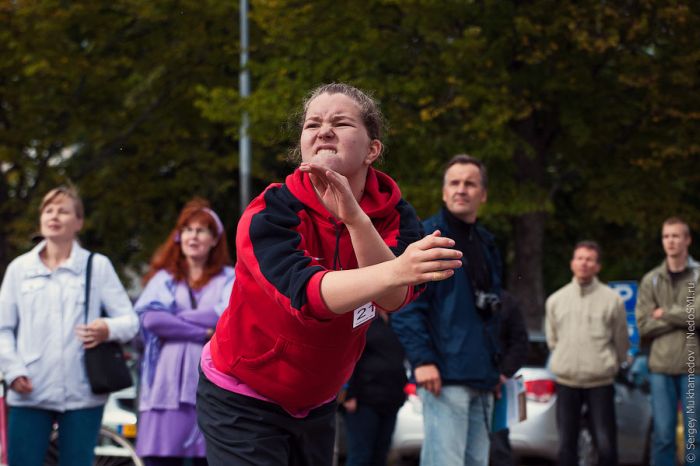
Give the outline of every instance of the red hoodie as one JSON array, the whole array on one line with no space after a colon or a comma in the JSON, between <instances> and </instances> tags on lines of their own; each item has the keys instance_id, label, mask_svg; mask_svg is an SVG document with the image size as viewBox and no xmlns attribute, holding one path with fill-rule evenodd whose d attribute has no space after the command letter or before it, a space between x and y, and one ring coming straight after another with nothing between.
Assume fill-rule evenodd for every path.
<instances>
[{"instance_id":1,"label":"red hoodie","mask_svg":"<svg viewBox=\"0 0 700 466\"><path fill-rule=\"evenodd\" d=\"M286 178L285 184L272 184L248 206L238 224L236 277L229 305L219 320L211 345L212 361L217 369L238 379L260 394L274 401L289 412L298 412L318 406L335 395L350 377L363 349L369 321L353 329L353 311L339 316L329 310L320 294L321 279L328 271L358 268L348 231L343 224L336 221L318 199L308 175L297 170ZM370 167L360 205L395 255L400 255L408 245L422 237L422 228L414 210L401 196L399 188L390 177ZM416 291L411 288L406 302L415 297Z\"/></svg>"}]
</instances>

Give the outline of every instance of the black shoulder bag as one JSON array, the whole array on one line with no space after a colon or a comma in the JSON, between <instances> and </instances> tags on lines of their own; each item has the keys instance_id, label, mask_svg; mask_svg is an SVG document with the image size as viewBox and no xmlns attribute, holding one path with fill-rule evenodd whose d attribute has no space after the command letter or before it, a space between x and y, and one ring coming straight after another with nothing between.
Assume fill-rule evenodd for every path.
<instances>
[{"instance_id":1,"label":"black shoulder bag","mask_svg":"<svg viewBox=\"0 0 700 466\"><path fill-rule=\"evenodd\" d=\"M105 394L123 389L133 385L131 374L127 366L124 353L121 344L115 341L106 341L93 348L85 349L84 356L86 372L93 394ZM85 322L87 325L88 314L92 263L93 253L89 254L86 270L85 293Z\"/></svg>"}]
</instances>

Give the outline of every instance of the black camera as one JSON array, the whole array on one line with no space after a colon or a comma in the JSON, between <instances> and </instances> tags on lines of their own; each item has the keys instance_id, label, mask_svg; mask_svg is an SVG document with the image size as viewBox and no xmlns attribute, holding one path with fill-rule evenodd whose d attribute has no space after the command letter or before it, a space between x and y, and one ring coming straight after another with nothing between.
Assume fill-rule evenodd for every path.
<instances>
[{"instance_id":1,"label":"black camera","mask_svg":"<svg viewBox=\"0 0 700 466\"><path fill-rule=\"evenodd\" d=\"M479 290L476 290L474 294L474 299L475 307L480 311L487 313L496 313L500 309L501 303L500 297L494 293L490 293Z\"/></svg>"}]
</instances>

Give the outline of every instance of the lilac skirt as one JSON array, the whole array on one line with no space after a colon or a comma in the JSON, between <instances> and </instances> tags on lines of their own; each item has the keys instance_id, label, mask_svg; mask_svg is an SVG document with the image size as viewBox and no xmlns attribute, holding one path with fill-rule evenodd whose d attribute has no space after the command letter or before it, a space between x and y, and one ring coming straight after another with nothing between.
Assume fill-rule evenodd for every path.
<instances>
[{"instance_id":1,"label":"lilac skirt","mask_svg":"<svg viewBox=\"0 0 700 466\"><path fill-rule=\"evenodd\" d=\"M179 410L153 410L140 412L138 423L138 432L136 444L137 454L141 457L153 456L176 457L205 457L206 453L204 437L197 426L195 406L181 403Z\"/></svg>"}]
</instances>

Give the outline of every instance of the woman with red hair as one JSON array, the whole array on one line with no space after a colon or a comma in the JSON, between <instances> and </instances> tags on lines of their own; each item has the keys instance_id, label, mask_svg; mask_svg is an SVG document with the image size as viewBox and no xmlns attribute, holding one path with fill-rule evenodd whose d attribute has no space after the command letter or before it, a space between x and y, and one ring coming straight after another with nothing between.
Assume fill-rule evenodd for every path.
<instances>
[{"instance_id":1,"label":"woman with red hair","mask_svg":"<svg viewBox=\"0 0 700 466\"><path fill-rule=\"evenodd\" d=\"M168 238L155 252L144 280L145 289L134 307L140 317L145 344L139 405L139 433L137 441L137 451L147 466L182 465L185 458L192 458L195 465L206 465L204 440L196 425L195 404L199 361L203 344L212 336L219 316L228 302L235 275L231 267L223 225L218 216L204 199L196 198L186 204Z\"/></svg>"}]
</instances>

